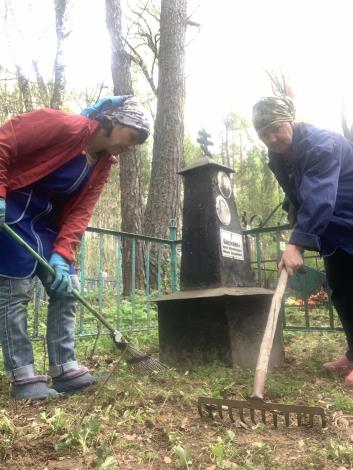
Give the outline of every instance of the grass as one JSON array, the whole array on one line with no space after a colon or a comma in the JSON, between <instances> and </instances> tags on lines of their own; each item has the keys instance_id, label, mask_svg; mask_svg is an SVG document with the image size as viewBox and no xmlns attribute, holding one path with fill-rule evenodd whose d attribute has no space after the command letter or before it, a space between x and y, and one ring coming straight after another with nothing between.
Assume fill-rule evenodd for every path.
<instances>
[{"instance_id":1,"label":"grass","mask_svg":"<svg viewBox=\"0 0 353 470\"><path fill-rule=\"evenodd\" d=\"M78 469L109 470L187 469L206 470L235 469L239 470L306 469L353 469L353 392L343 386L343 376L322 370L321 363L341 354L345 347L344 335L333 333L302 333L284 332L284 344L286 355L285 364L271 373L266 386L266 399L274 402L312 405L325 407L328 418L328 428L301 428L280 426L277 430L260 422L255 426L248 419L246 426L237 421L199 419L196 403L199 396L245 399L251 390L253 371L227 368L215 365L180 371L171 370L158 376L150 376L131 372L122 361L117 367L119 353L109 337L101 336L93 348L93 338L87 337L77 339L77 352L80 363L88 366L98 375L110 374L112 378L105 384L99 384L82 394L68 396L58 401L26 403L11 401L8 396L9 388L4 376L0 374L0 469L74 470ZM156 330L131 336L133 343L152 352L159 350ZM34 343L38 372L45 371L47 364L45 349L41 340ZM142 320L147 311L136 308L136 315ZM114 319L113 309L109 315Z\"/></svg>"},{"instance_id":2,"label":"grass","mask_svg":"<svg viewBox=\"0 0 353 470\"><path fill-rule=\"evenodd\" d=\"M196 401L200 395L243 399L249 393L253 377L253 371L237 369L233 370L214 365L187 371L170 371L158 377L132 374L123 364L113 373L118 354L106 337L100 338L93 358L88 355L90 339L82 339L77 343L80 360L98 373L113 372L111 379L103 388L100 384L83 394L70 396L59 401L16 404L8 399L8 387L3 377L0 381L0 408L2 412L0 423L0 463L7 469L48 469L52 468L89 469L209 469L314 469L353 468L352 426L353 420L353 403L351 391L343 388L341 376L323 371L319 366L330 350L339 354L343 345L342 336L331 334L290 334L284 335L287 358L285 366L272 372L267 388L267 399L285 403L303 403L324 406L329 416L329 428L281 428L275 430L262 424L243 427L228 420L203 421L197 416ZM155 337L149 336L149 347L156 349ZM37 345L37 358L43 354L43 350Z\"/></svg>"}]
</instances>

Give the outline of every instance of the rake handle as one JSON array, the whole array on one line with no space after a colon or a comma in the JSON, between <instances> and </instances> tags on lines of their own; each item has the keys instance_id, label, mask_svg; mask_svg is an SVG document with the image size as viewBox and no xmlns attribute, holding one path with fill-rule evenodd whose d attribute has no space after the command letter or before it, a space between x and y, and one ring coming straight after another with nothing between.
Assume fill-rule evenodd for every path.
<instances>
[{"instance_id":1,"label":"rake handle","mask_svg":"<svg viewBox=\"0 0 353 470\"><path fill-rule=\"evenodd\" d=\"M273 296L269 313L265 330L261 344L258 358L256 368L253 386L253 392L251 396L253 398L263 399L265 384L267 376L269 361L278 320L279 313L281 308L282 301L288 278L287 270L283 268L280 274L276 289Z\"/></svg>"},{"instance_id":2,"label":"rake handle","mask_svg":"<svg viewBox=\"0 0 353 470\"><path fill-rule=\"evenodd\" d=\"M50 275L55 276L55 271L43 257L42 257L34 250L13 230L5 223L2 228L23 247L27 251L37 260L39 264L45 268ZM113 335L113 339L115 339L118 332L112 328L112 327L100 313L92 307L92 305L87 302L75 288L71 292L74 297L98 319L109 331ZM120 343L124 343L123 339Z\"/></svg>"}]
</instances>

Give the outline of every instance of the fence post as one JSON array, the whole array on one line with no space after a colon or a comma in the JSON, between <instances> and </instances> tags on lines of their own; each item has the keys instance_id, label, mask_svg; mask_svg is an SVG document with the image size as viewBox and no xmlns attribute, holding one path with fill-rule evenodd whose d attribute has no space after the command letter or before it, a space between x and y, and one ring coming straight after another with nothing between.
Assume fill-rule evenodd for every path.
<instances>
[{"instance_id":1,"label":"fence post","mask_svg":"<svg viewBox=\"0 0 353 470\"><path fill-rule=\"evenodd\" d=\"M258 281L258 286L261 287L262 285L262 276L261 267L262 269L261 262L261 245L259 233L256 233L255 237L256 239L256 259L257 263Z\"/></svg>"},{"instance_id":2,"label":"fence post","mask_svg":"<svg viewBox=\"0 0 353 470\"><path fill-rule=\"evenodd\" d=\"M85 267L86 251L86 238L85 234L83 234L81 243L80 264L80 291L81 295L84 295L85 289L85 273L86 265ZM79 334L83 334L84 328L84 311L83 313L84 308L80 305L79 324Z\"/></svg>"},{"instance_id":3,"label":"fence post","mask_svg":"<svg viewBox=\"0 0 353 470\"><path fill-rule=\"evenodd\" d=\"M135 325L135 315L136 293L136 239L132 237L131 242L131 275L131 293L132 309L132 313L131 324L134 329Z\"/></svg>"},{"instance_id":4,"label":"fence post","mask_svg":"<svg viewBox=\"0 0 353 470\"><path fill-rule=\"evenodd\" d=\"M170 244L171 249L170 268L170 277L171 289L173 293L177 290L177 249L176 245L177 233L177 229L175 225L169 227L170 234L170 238L172 242L171 246Z\"/></svg>"},{"instance_id":5,"label":"fence post","mask_svg":"<svg viewBox=\"0 0 353 470\"><path fill-rule=\"evenodd\" d=\"M152 327L151 326L151 310L149 302L148 303L150 296L150 254L151 242L147 240L145 247L145 280L146 282L145 293L147 300L147 320L148 328Z\"/></svg>"},{"instance_id":6,"label":"fence post","mask_svg":"<svg viewBox=\"0 0 353 470\"><path fill-rule=\"evenodd\" d=\"M116 270L115 274L116 274L115 280L116 288L116 325L119 330L120 326L120 314L121 292L121 237L117 235L116 242Z\"/></svg>"},{"instance_id":7,"label":"fence post","mask_svg":"<svg viewBox=\"0 0 353 470\"><path fill-rule=\"evenodd\" d=\"M34 311L33 332L33 338L37 338L38 336L39 316L40 308L41 288L38 277L35 277L34 284Z\"/></svg>"},{"instance_id":8,"label":"fence post","mask_svg":"<svg viewBox=\"0 0 353 470\"><path fill-rule=\"evenodd\" d=\"M162 247L160 242L158 243L157 252L157 290L158 298L161 294L161 271L162 253Z\"/></svg>"}]
</instances>

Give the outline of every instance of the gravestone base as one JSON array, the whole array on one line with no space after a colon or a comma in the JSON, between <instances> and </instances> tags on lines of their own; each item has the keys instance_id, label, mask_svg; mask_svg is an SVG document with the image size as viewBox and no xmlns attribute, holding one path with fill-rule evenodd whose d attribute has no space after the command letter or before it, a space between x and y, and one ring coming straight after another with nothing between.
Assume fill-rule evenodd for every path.
<instances>
[{"instance_id":1,"label":"gravestone base","mask_svg":"<svg viewBox=\"0 0 353 470\"><path fill-rule=\"evenodd\" d=\"M156 299L158 310L160 360L167 365L178 368L190 368L194 366L206 366L216 362L228 367L255 368L272 298L272 291L260 288L249 287L247 288L218 288L179 292ZM279 321L274 340L270 361L270 367L282 365L284 357L281 320Z\"/></svg>"}]
</instances>

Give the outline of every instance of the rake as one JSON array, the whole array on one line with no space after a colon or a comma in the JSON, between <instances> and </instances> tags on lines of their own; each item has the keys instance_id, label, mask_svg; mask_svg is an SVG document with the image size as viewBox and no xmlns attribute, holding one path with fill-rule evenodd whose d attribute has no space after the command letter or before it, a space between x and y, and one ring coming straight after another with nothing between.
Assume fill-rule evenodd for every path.
<instances>
[{"instance_id":1,"label":"rake","mask_svg":"<svg viewBox=\"0 0 353 470\"><path fill-rule=\"evenodd\" d=\"M89 303L85 299L76 289L73 289L71 293L89 312L107 328L115 344L119 350L123 351L127 350L124 356L128 365L135 369L140 369L153 374L168 369L167 366L143 352L138 350L129 344L120 331L113 328L107 320ZM55 276L55 270L34 250L13 230L6 224L3 225L4 230L38 261L39 264L45 268L50 275Z\"/></svg>"},{"instance_id":2,"label":"rake","mask_svg":"<svg viewBox=\"0 0 353 470\"><path fill-rule=\"evenodd\" d=\"M288 428L291 422L290 415L295 413L297 425L313 426L315 421L315 417L320 417L322 427L326 427L326 419L324 409L320 407L284 404L270 403L265 402L263 398L265 385L268 369L269 360L276 328L283 295L286 287L288 276L286 270L282 269L277 286L272 300L266 327L260 348L255 374L252 393L249 399L244 401L234 400L219 399L204 397L199 397L198 402L198 410L201 417L206 415L210 418L214 418L214 412L217 411L221 419L224 419L224 413L227 412L231 421L236 422L233 410L238 410L240 421L246 424L246 416L250 415L251 423L257 424L256 418L261 414L261 419L264 424L268 424L266 414L268 411L272 417L272 421L275 428L278 424L278 417L282 415L285 424Z\"/></svg>"}]
</instances>

